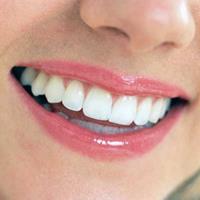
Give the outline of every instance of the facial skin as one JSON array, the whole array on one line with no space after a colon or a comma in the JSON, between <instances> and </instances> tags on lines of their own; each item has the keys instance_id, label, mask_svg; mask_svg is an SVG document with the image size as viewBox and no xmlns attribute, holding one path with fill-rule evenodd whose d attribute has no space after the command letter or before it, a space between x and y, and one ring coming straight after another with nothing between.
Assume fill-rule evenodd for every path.
<instances>
[{"instance_id":1,"label":"facial skin","mask_svg":"<svg viewBox=\"0 0 200 200\"><path fill-rule=\"evenodd\" d=\"M17 200L51 199L56 200L66 199L71 200L134 200L161 200L182 181L198 169L200 165L200 125L199 121L200 115L200 26L200 0L129 0L125 1L115 0L57 0L0 0L0 92L0 199ZM62 146L44 134L44 130L40 127L32 115L21 100L9 80L9 74L12 67L20 61L38 60L39 59L63 59L103 66L132 75L143 75L176 85L184 89L190 95L190 105L174 128L171 134L157 147L149 153L137 159L130 159L121 161L109 162L96 161L78 154Z\"/></svg>"}]
</instances>

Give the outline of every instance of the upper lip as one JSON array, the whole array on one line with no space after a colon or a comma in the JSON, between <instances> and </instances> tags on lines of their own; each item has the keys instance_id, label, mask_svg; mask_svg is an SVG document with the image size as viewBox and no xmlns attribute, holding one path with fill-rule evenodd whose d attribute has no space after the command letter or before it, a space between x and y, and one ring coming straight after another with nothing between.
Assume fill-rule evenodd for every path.
<instances>
[{"instance_id":1,"label":"upper lip","mask_svg":"<svg viewBox=\"0 0 200 200\"><path fill-rule=\"evenodd\" d=\"M100 86L112 92L119 94L128 95L132 95L145 96L149 95L159 97L167 97L172 98L179 97L189 101L189 95L181 88L177 86L173 85L154 79L142 76L136 76L128 75L100 66L95 66L73 62L61 60L39 60L41 61L21 62L16 65L21 66L31 67L47 72L48 74L57 75L66 78L78 79L82 81L89 82L87 83Z\"/></svg>"}]
</instances>

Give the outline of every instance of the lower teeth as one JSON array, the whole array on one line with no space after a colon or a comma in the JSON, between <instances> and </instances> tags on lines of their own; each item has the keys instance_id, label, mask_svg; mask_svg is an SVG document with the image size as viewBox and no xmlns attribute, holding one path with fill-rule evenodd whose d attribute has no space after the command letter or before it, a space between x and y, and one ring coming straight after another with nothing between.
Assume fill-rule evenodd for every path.
<instances>
[{"instance_id":1,"label":"lower teeth","mask_svg":"<svg viewBox=\"0 0 200 200\"><path fill-rule=\"evenodd\" d=\"M105 126L90 122L83 121L78 119L73 119L69 121L84 128L86 128L90 130L98 133L107 134L123 134L131 132L134 132L144 128L144 126L136 126L132 128L121 128L115 127ZM151 125L148 126L151 127Z\"/></svg>"},{"instance_id":2,"label":"lower teeth","mask_svg":"<svg viewBox=\"0 0 200 200\"><path fill-rule=\"evenodd\" d=\"M84 128L88 129L97 133L112 135L115 134L123 134L131 132L131 133L137 131L141 129L148 128L150 128L154 125L150 123L149 123L144 126L138 126L122 128L120 127L107 126L98 124L93 122L90 122L78 119L72 118L71 118L64 113L62 112L58 112L57 114L65 119L69 120L72 123Z\"/></svg>"},{"instance_id":3,"label":"lower teeth","mask_svg":"<svg viewBox=\"0 0 200 200\"><path fill-rule=\"evenodd\" d=\"M51 108L50 104L44 104L43 106L47 111L52 112L52 108Z\"/></svg>"}]
</instances>

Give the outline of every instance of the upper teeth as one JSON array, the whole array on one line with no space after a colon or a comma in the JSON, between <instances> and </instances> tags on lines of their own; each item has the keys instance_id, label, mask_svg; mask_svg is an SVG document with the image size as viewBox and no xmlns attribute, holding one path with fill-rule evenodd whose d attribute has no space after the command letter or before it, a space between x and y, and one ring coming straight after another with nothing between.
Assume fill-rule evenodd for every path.
<instances>
[{"instance_id":1,"label":"upper teeth","mask_svg":"<svg viewBox=\"0 0 200 200\"><path fill-rule=\"evenodd\" d=\"M45 90L45 95L49 103L57 103L61 102L65 91L64 83L62 79L61 78L56 76L53 76L49 78L49 80L46 85Z\"/></svg>"},{"instance_id":2,"label":"upper teeth","mask_svg":"<svg viewBox=\"0 0 200 200\"><path fill-rule=\"evenodd\" d=\"M31 85L37 75L37 71L32 68L26 68L26 69L23 73L21 77L21 81L23 85Z\"/></svg>"},{"instance_id":3,"label":"upper teeth","mask_svg":"<svg viewBox=\"0 0 200 200\"><path fill-rule=\"evenodd\" d=\"M112 97L110 93L109 92L102 89L96 87L92 87L86 96L83 106L83 112L86 116L99 120L108 120L111 115L112 103Z\"/></svg>"},{"instance_id":4,"label":"upper teeth","mask_svg":"<svg viewBox=\"0 0 200 200\"><path fill-rule=\"evenodd\" d=\"M48 77L49 78L46 74L41 72L42 73L39 73L35 79L34 81L33 79L32 86L32 93L36 96L40 95L44 95L45 93L45 87L48 81Z\"/></svg>"},{"instance_id":5,"label":"upper teeth","mask_svg":"<svg viewBox=\"0 0 200 200\"><path fill-rule=\"evenodd\" d=\"M83 108L83 113L88 117L99 120L107 120L113 123L124 125L129 125L134 122L136 125L141 126L146 124L149 122L153 123L157 123L160 119L164 117L169 108L170 102L171 100L168 98L159 98L155 99L152 97L126 96L126 95L119 96L113 95L109 92L101 88L95 86L91 86L86 92L85 86L82 82L75 80L69 81L65 84L63 79L59 77L55 76L50 76L42 72L36 72L36 70L30 68L26 68L21 77L21 83L24 85L32 85L32 93L36 96L41 95L45 95L49 103L62 103L67 108L74 111L79 111Z\"/></svg>"},{"instance_id":6,"label":"upper teeth","mask_svg":"<svg viewBox=\"0 0 200 200\"><path fill-rule=\"evenodd\" d=\"M110 122L117 123L125 125L130 124L136 119L137 98L136 97L126 96L120 96L113 105L112 111L109 120Z\"/></svg>"},{"instance_id":7,"label":"upper teeth","mask_svg":"<svg viewBox=\"0 0 200 200\"><path fill-rule=\"evenodd\" d=\"M82 83L78 81L74 80L70 82L69 83L66 89L63 97L62 100L63 105L67 108L74 111L80 111L82 108L84 100L84 87Z\"/></svg>"}]
</instances>

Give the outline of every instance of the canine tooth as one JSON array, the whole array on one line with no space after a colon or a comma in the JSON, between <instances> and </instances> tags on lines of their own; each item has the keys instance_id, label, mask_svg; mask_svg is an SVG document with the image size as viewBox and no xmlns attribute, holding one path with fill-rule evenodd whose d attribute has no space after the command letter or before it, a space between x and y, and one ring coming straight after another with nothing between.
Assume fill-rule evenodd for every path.
<instances>
[{"instance_id":1,"label":"canine tooth","mask_svg":"<svg viewBox=\"0 0 200 200\"><path fill-rule=\"evenodd\" d=\"M63 95L65 91L65 89L63 81L60 77L54 76L52 76L49 80L46 86L45 90L45 94L47 99L49 103L60 103L62 100Z\"/></svg>"},{"instance_id":2,"label":"canine tooth","mask_svg":"<svg viewBox=\"0 0 200 200\"><path fill-rule=\"evenodd\" d=\"M160 119L162 119L165 115L168 110L171 103L171 99L170 98L166 98L164 101L164 102L160 115Z\"/></svg>"},{"instance_id":3,"label":"canine tooth","mask_svg":"<svg viewBox=\"0 0 200 200\"><path fill-rule=\"evenodd\" d=\"M153 124L157 123L160 118L163 107L165 102L163 98L159 98L161 99L156 100L153 105L149 121L152 123L155 123Z\"/></svg>"},{"instance_id":4,"label":"canine tooth","mask_svg":"<svg viewBox=\"0 0 200 200\"><path fill-rule=\"evenodd\" d=\"M149 97L145 98L142 102L141 101L138 107L137 113L135 121L134 121L136 125L141 126L146 124L149 120L150 115L152 107L152 101L153 101L151 97Z\"/></svg>"},{"instance_id":5,"label":"canine tooth","mask_svg":"<svg viewBox=\"0 0 200 200\"><path fill-rule=\"evenodd\" d=\"M112 97L110 93L104 90L97 87L93 87L89 92L87 95L83 105L83 112L86 116L99 120L108 120L110 116L111 112L112 104Z\"/></svg>"},{"instance_id":6,"label":"canine tooth","mask_svg":"<svg viewBox=\"0 0 200 200\"><path fill-rule=\"evenodd\" d=\"M49 78L48 75L43 72L40 72L36 78L32 83L32 94L33 92L34 96L43 95L45 94L44 90Z\"/></svg>"},{"instance_id":7,"label":"canine tooth","mask_svg":"<svg viewBox=\"0 0 200 200\"><path fill-rule=\"evenodd\" d=\"M119 97L115 103L112 109L112 112L109 120L110 122L119 124L124 125L130 125L134 120L136 116L137 102L137 98L132 96L121 96L123 97Z\"/></svg>"},{"instance_id":8,"label":"canine tooth","mask_svg":"<svg viewBox=\"0 0 200 200\"><path fill-rule=\"evenodd\" d=\"M70 82L65 91L62 101L63 105L67 108L74 111L80 111L82 108L83 103L84 99L84 89L83 84L79 81L74 80Z\"/></svg>"},{"instance_id":9,"label":"canine tooth","mask_svg":"<svg viewBox=\"0 0 200 200\"><path fill-rule=\"evenodd\" d=\"M37 71L35 69L28 67L27 67L22 74L21 78L20 79L20 80L22 84L22 85L26 86L27 85L31 85L33 81L36 77L37 75Z\"/></svg>"}]
</instances>

